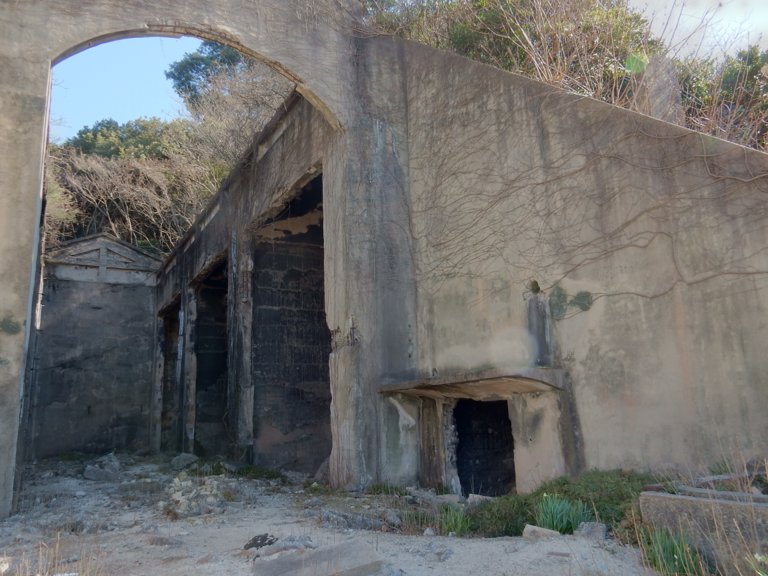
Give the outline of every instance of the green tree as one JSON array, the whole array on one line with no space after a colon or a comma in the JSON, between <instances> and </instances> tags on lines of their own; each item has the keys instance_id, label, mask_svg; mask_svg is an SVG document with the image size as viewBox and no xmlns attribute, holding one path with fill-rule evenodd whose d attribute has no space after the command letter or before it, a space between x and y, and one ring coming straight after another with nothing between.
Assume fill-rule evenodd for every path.
<instances>
[{"instance_id":1,"label":"green tree","mask_svg":"<svg viewBox=\"0 0 768 576\"><path fill-rule=\"evenodd\" d=\"M240 53L229 47L213 41L204 41L195 52L188 53L180 60L171 64L165 74L168 79L172 81L175 91L187 102L196 102L209 86L212 78L223 72L232 73L247 65L246 60Z\"/></svg>"},{"instance_id":2,"label":"green tree","mask_svg":"<svg viewBox=\"0 0 768 576\"><path fill-rule=\"evenodd\" d=\"M145 157L152 158L168 158L168 149L183 130L187 121L177 120L167 122L155 117L151 118L140 118L121 124L112 119L105 119L83 128L73 137L64 142L63 147L74 149L86 154L91 154L109 158Z\"/></svg>"}]
</instances>

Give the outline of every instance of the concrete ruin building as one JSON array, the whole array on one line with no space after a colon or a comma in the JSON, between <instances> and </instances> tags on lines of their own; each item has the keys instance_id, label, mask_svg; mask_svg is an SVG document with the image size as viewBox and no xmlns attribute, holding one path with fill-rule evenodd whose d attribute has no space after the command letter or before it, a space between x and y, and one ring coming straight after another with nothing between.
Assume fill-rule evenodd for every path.
<instances>
[{"instance_id":1,"label":"concrete ruin building","mask_svg":"<svg viewBox=\"0 0 768 576\"><path fill-rule=\"evenodd\" d=\"M701 469L737 450L746 457L767 452L768 358L768 156L410 42L360 34L353 3L276 0L88 0L1 0L0 5L0 302L0 517L11 511L16 458L73 449L144 448L191 451L312 472L329 456L329 478L334 486L360 488L370 483L439 485L488 494L533 488L545 479L590 468ZM65 246L49 265L51 321L31 340L51 64L100 42L132 36L183 34L217 40L270 64L297 84L296 94L261 134L177 249L162 264L102 236ZM88 325L100 322L104 362L87 364ZM70 342L55 317L57 299L77 317ZM97 320L95 305L123 321Z\"/></svg>"}]
</instances>

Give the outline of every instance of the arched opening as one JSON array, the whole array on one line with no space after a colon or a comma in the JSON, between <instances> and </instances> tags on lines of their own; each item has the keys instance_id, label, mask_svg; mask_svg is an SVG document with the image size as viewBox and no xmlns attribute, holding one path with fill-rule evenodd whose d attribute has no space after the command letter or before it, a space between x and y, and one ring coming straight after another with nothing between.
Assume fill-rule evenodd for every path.
<instances>
[{"instance_id":1,"label":"arched opening","mask_svg":"<svg viewBox=\"0 0 768 576\"><path fill-rule=\"evenodd\" d=\"M92 452L149 447L173 451L188 450L205 457L242 457L273 466L287 466L313 472L330 451L330 402L328 360L330 337L324 311L324 271L322 217L306 225L302 220L322 212L323 188L317 165L325 150L318 146L308 157L302 149L294 154L308 175L280 214L270 217L258 232L252 218L231 224L218 216L219 205L202 213L180 247L164 262L160 276L191 252L199 253L204 263L183 262L183 272L169 282L176 295L167 303L156 278L143 284L161 292L146 296L146 301L120 305L115 290L94 288L110 300L110 307L146 320L142 341L155 339L155 352L149 355L126 342L125 351L131 358L133 371L123 370L126 381L114 376L109 355L90 351L86 373L65 396L76 402L84 396L74 389L91 392L98 400L87 404L86 420L106 411L139 412L134 433L115 437L112 418L105 419L93 434L73 418L70 402L61 402L62 390L56 391L56 379L40 378L39 358L31 359L34 379L27 388L29 417L26 427L27 458L51 456L74 450ZM311 105L295 94L276 110L255 143L244 151L243 165L229 178L229 192L247 171L246 164L259 162L263 150L281 144L281 130L304 121ZM252 328L239 326L234 299L243 297L229 279L253 274L255 309L253 320L254 359L240 358L251 351L236 348L233 333ZM43 372L74 374L82 361L63 338L51 341L40 331L35 348L51 357ZM209 234L213 246L231 241L225 237L242 234L244 245L254 243L253 264L245 271L228 250L213 256L207 245L198 249ZM105 333L120 334L120 323L97 317L101 304L89 307L95 315L89 329L75 336L98 347ZM255 379L251 411L255 416L243 432L244 410L240 381ZM127 32L103 36L66 51L57 61L100 43L140 35ZM68 253L71 265L88 271L110 269L110 262L82 260L82 255ZM270 271L265 255L286 265L270 269L282 277L273 291L261 282ZM116 401L116 391L133 387L137 408ZM261 185L251 181L240 194L267 197L275 191L261 190ZM308 122L329 134L326 116L316 112ZM262 313L276 310L281 319L273 325L261 322ZM177 296L186 290L194 293L194 314L190 314L184 298ZM277 430L291 442L293 458L287 458L283 440L274 438ZM297 223L309 232L287 233L281 226ZM272 328L284 332L276 345L269 340ZM278 230L276 238L263 239L265 227ZM279 387L281 401L265 409ZM254 373L233 366L255 363ZM265 365L281 367L281 374L270 374ZM97 246L94 253L109 253L109 248ZM278 408L285 412L282 418L272 418ZM248 446L238 441L238 437L250 437ZM59 322L64 333L69 318ZM59 444L46 441L49 436L59 439ZM66 303L60 310L66 316ZM274 351L275 357L263 357Z\"/></svg>"}]
</instances>

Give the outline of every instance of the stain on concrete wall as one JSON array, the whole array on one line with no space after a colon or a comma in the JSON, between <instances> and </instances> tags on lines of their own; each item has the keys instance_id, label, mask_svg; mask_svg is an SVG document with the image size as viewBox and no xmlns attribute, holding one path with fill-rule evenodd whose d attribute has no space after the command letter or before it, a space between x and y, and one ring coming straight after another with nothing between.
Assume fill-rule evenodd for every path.
<instances>
[{"instance_id":1,"label":"stain on concrete wall","mask_svg":"<svg viewBox=\"0 0 768 576\"><path fill-rule=\"evenodd\" d=\"M9 316L0 319L0 331L12 335L18 334L22 330L22 325Z\"/></svg>"}]
</instances>

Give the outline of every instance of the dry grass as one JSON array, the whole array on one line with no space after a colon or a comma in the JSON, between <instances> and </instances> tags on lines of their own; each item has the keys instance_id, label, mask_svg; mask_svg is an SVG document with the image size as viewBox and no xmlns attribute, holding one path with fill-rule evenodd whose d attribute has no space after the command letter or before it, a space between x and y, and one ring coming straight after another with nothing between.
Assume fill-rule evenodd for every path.
<instances>
[{"instance_id":1,"label":"dry grass","mask_svg":"<svg viewBox=\"0 0 768 576\"><path fill-rule=\"evenodd\" d=\"M82 550L77 554L69 554L60 537L58 537L52 542L40 542L37 546L37 554L33 556L23 556L16 562L9 562L9 569L6 576L105 576L109 574L100 555L90 550Z\"/></svg>"}]
</instances>

